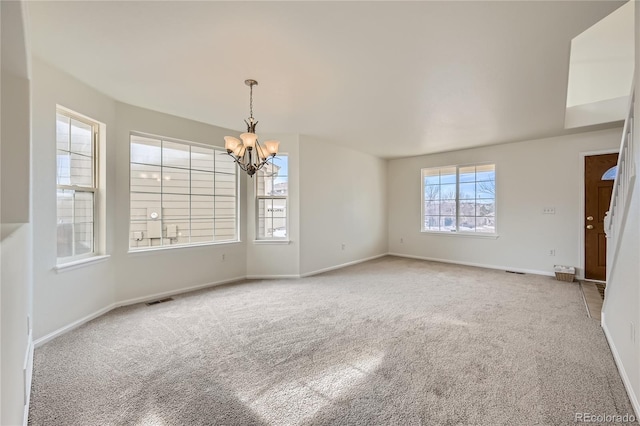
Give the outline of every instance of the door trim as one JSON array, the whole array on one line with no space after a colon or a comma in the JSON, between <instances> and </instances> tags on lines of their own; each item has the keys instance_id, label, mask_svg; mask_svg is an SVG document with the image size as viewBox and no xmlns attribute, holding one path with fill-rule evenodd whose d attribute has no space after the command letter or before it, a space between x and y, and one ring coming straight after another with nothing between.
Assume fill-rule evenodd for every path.
<instances>
[{"instance_id":1,"label":"door trim","mask_svg":"<svg viewBox=\"0 0 640 426\"><path fill-rule=\"evenodd\" d=\"M578 234L579 268L576 275L576 278L584 280L585 278L585 249L584 228L586 225L584 214L585 206L585 157L598 155L618 153L619 155L619 148L611 148L602 150L579 152L580 162L580 174L579 209L578 211L579 217L577 222L578 226Z\"/></svg>"}]
</instances>

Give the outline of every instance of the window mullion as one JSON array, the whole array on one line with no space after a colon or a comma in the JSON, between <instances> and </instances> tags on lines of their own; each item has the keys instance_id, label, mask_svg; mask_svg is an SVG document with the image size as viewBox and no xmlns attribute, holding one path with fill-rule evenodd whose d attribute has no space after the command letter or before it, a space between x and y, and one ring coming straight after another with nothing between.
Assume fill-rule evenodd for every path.
<instances>
[{"instance_id":1,"label":"window mullion","mask_svg":"<svg viewBox=\"0 0 640 426\"><path fill-rule=\"evenodd\" d=\"M92 171L93 177L92 175L92 184L95 189L99 184L97 173L98 175L98 162L97 149L98 133L95 127L96 126L92 126L93 135L92 136Z\"/></svg>"},{"instance_id":2,"label":"window mullion","mask_svg":"<svg viewBox=\"0 0 640 426\"><path fill-rule=\"evenodd\" d=\"M64 185L58 184L57 187L58 189L75 191L82 192L96 192L98 188L94 187L89 187L74 185Z\"/></svg>"},{"instance_id":3,"label":"window mullion","mask_svg":"<svg viewBox=\"0 0 640 426\"><path fill-rule=\"evenodd\" d=\"M165 220L164 213L164 179L163 175L164 169L164 142L163 138L160 142L160 208L161 231L160 234L160 246L164 246L164 239L162 233L162 229L164 226ZM149 245L152 246L152 241L153 240L149 239ZM147 220L149 219L147 216Z\"/></svg>"},{"instance_id":4,"label":"window mullion","mask_svg":"<svg viewBox=\"0 0 640 426\"><path fill-rule=\"evenodd\" d=\"M92 196L92 204L91 241L91 252L95 254L96 248L96 217L95 212L98 211L97 198L97 190L99 183L99 175L98 177L99 169L98 144L99 137L98 128L95 124L92 127L93 136L92 134L92 169L93 177L92 182L94 190Z\"/></svg>"},{"instance_id":5,"label":"window mullion","mask_svg":"<svg viewBox=\"0 0 640 426\"><path fill-rule=\"evenodd\" d=\"M76 239L75 234L76 236L75 221L75 213L76 193L75 191L73 192L72 203L71 221L72 225L72 251L71 249L72 256L76 256Z\"/></svg>"},{"instance_id":6,"label":"window mullion","mask_svg":"<svg viewBox=\"0 0 640 426\"><path fill-rule=\"evenodd\" d=\"M193 223L192 213L193 209L193 199L192 176L192 165L191 160L192 156L191 151L192 147L189 145L189 186L188 184L189 190L189 243L192 243Z\"/></svg>"},{"instance_id":7,"label":"window mullion","mask_svg":"<svg viewBox=\"0 0 640 426\"><path fill-rule=\"evenodd\" d=\"M75 240L76 242L75 233L75 199L76 193L74 189L72 200L72 206L71 219L72 227L71 255L76 257L76 253ZM69 156L69 169L70 183L71 181L71 174L72 176L71 167L71 147L72 135L71 130L72 126L71 125L72 121L70 116L69 123L69 138L68 142Z\"/></svg>"},{"instance_id":8,"label":"window mullion","mask_svg":"<svg viewBox=\"0 0 640 426\"><path fill-rule=\"evenodd\" d=\"M460 189L459 166L456 166L456 232L459 232L460 212Z\"/></svg>"},{"instance_id":9,"label":"window mullion","mask_svg":"<svg viewBox=\"0 0 640 426\"><path fill-rule=\"evenodd\" d=\"M218 170L216 170L216 155L214 149L213 160L213 212L211 212L211 216L213 219L211 222L211 238L214 242L216 239L216 227L217 223L216 218L216 205L218 202L218 198L216 195L216 183L218 179ZM238 229L238 223L235 224L236 229ZM236 218L238 215L236 212Z\"/></svg>"},{"instance_id":10,"label":"window mullion","mask_svg":"<svg viewBox=\"0 0 640 426\"><path fill-rule=\"evenodd\" d=\"M72 231L71 252L71 256L76 256L75 241L75 190L73 194L71 206L72 210L71 215L71 227ZM69 180L71 183L71 145L72 135L71 130L72 128L71 123L72 121L70 116L69 118L69 130L68 135L69 135L67 148L68 147L69 152L69 176L70 176Z\"/></svg>"}]
</instances>

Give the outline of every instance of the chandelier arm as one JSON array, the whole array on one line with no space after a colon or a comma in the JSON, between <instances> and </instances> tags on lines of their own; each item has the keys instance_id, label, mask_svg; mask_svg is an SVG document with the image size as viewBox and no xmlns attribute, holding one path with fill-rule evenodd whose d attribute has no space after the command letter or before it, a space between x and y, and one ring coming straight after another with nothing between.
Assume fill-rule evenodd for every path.
<instances>
[{"instance_id":1,"label":"chandelier arm","mask_svg":"<svg viewBox=\"0 0 640 426\"><path fill-rule=\"evenodd\" d=\"M259 164L258 170L265 166L265 165L270 164L274 164L269 160L271 160L275 157L272 155L268 157L261 161L260 166Z\"/></svg>"},{"instance_id":2,"label":"chandelier arm","mask_svg":"<svg viewBox=\"0 0 640 426\"><path fill-rule=\"evenodd\" d=\"M247 171L246 166L242 163L240 161L240 157L238 157L231 153L227 153L241 169L242 170L246 172Z\"/></svg>"}]
</instances>

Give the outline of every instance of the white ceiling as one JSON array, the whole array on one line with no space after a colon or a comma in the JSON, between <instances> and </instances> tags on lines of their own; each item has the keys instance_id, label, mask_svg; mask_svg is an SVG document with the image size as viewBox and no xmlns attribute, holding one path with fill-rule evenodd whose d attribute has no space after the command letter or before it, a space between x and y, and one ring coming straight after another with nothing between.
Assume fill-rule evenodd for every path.
<instances>
[{"instance_id":1,"label":"white ceiling","mask_svg":"<svg viewBox=\"0 0 640 426\"><path fill-rule=\"evenodd\" d=\"M570 40L624 3L615 1L389 2L187 2L183 1L131 2L29 2L31 41L34 54L119 101L242 131L244 118L248 116L248 88L243 83L248 77L260 81L254 92L254 115L260 122L256 131L307 134L385 158L415 155L563 134Z\"/></svg>"}]
</instances>

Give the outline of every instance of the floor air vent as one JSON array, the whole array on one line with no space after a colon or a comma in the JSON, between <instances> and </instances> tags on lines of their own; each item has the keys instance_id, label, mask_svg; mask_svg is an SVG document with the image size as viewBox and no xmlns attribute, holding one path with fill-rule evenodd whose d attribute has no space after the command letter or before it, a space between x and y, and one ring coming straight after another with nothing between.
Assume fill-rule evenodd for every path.
<instances>
[{"instance_id":1,"label":"floor air vent","mask_svg":"<svg viewBox=\"0 0 640 426\"><path fill-rule=\"evenodd\" d=\"M520 272L507 270L504 272L515 274L523 275L526 273Z\"/></svg>"},{"instance_id":2,"label":"floor air vent","mask_svg":"<svg viewBox=\"0 0 640 426\"><path fill-rule=\"evenodd\" d=\"M149 302L146 303L147 306L150 306L166 302L174 300L172 297L168 297L168 298L161 299Z\"/></svg>"}]
</instances>

